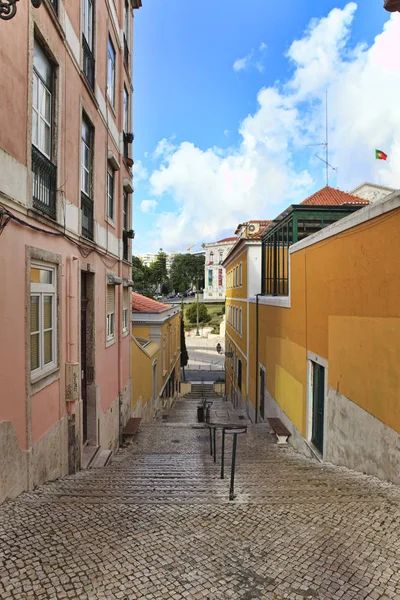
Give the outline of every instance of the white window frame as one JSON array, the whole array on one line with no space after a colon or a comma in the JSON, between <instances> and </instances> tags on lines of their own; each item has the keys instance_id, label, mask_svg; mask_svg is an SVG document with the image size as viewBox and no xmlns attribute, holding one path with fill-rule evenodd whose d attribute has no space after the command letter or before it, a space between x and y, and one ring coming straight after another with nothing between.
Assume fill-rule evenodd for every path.
<instances>
[{"instance_id":1,"label":"white window frame","mask_svg":"<svg viewBox=\"0 0 400 600\"><path fill-rule=\"evenodd\" d=\"M48 85L43 79L38 70L33 65L32 109L32 144L45 156L51 161L52 156L53 134L53 112L54 90L54 68L44 51L39 42L35 39L35 44L40 50L44 58L48 63L52 73L52 84L50 89ZM44 140L40 140L41 124L43 122L45 129L48 128L49 134L49 152L46 152ZM43 95L49 96L50 111L49 120L46 116L43 105ZM35 83L36 81L37 97L35 100ZM35 123L34 115L36 115L36 128Z\"/></svg>"},{"instance_id":2,"label":"white window frame","mask_svg":"<svg viewBox=\"0 0 400 600\"><path fill-rule=\"evenodd\" d=\"M36 268L42 270L52 272L52 284L30 282L30 302L32 297L39 297L39 331L34 333L39 333L39 367L30 371L32 380L36 379L40 376L43 376L52 371L58 366L57 353L57 267L48 263L32 262L30 268ZM44 365L44 334L43 313L44 296L52 296L52 361ZM29 331L30 340L34 332ZM31 350L31 345L28 346Z\"/></svg>"},{"instance_id":3,"label":"white window frame","mask_svg":"<svg viewBox=\"0 0 400 600\"><path fill-rule=\"evenodd\" d=\"M129 312L129 288L123 288L122 292L123 296L123 300L122 319L122 331L124 334L128 332L129 326L129 318L128 320ZM128 291L126 292L128 305L126 307L125 300L125 295L124 293L126 289Z\"/></svg>"},{"instance_id":4,"label":"white window frame","mask_svg":"<svg viewBox=\"0 0 400 600\"><path fill-rule=\"evenodd\" d=\"M93 0L82 0L82 33L91 51L93 51Z\"/></svg>"},{"instance_id":5,"label":"white window frame","mask_svg":"<svg viewBox=\"0 0 400 600\"><path fill-rule=\"evenodd\" d=\"M93 149L93 134L91 125L85 115L82 115L81 134L81 190L88 198L92 198L92 171ZM88 183L89 189L84 189L84 174L87 173L88 177ZM84 137L84 127L88 128L89 142L89 146ZM84 153L85 147L88 151L89 163L87 166L84 161L85 151Z\"/></svg>"},{"instance_id":6,"label":"white window frame","mask_svg":"<svg viewBox=\"0 0 400 600\"><path fill-rule=\"evenodd\" d=\"M106 215L108 219L114 221L115 207L115 172L109 166L107 170L106 193ZM110 193L109 180L110 176L112 179L112 193ZM112 215L110 213L111 201L112 203Z\"/></svg>"},{"instance_id":7,"label":"white window frame","mask_svg":"<svg viewBox=\"0 0 400 600\"><path fill-rule=\"evenodd\" d=\"M107 283L106 290L106 338L107 342L115 341L115 303L116 305L115 296L115 286L109 285ZM108 292L109 288L112 288L114 295L114 312L108 312Z\"/></svg>"},{"instance_id":8,"label":"white window frame","mask_svg":"<svg viewBox=\"0 0 400 600\"><path fill-rule=\"evenodd\" d=\"M130 102L130 98L129 93L125 84L124 83L123 92L123 103L124 107L123 114L123 129L124 133L128 133L130 131L129 126L129 120Z\"/></svg>"},{"instance_id":9,"label":"white window frame","mask_svg":"<svg viewBox=\"0 0 400 600\"><path fill-rule=\"evenodd\" d=\"M240 287L242 287L242 263L240 263L239 268L239 279Z\"/></svg>"},{"instance_id":10,"label":"white window frame","mask_svg":"<svg viewBox=\"0 0 400 600\"><path fill-rule=\"evenodd\" d=\"M240 307L239 312L239 334L242 335L242 310Z\"/></svg>"},{"instance_id":11,"label":"white window frame","mask_svg":"<svg viewBox=\"0 0 400 600\"><path fill-rule=\"evenodd\" d=\"M107 96L112 106L115 107L115 103L116 73L116 54L115 47L110 36L108 36L107 55ZM110 50L113 52L110 55Z\"/></svg>"}]
</instances>

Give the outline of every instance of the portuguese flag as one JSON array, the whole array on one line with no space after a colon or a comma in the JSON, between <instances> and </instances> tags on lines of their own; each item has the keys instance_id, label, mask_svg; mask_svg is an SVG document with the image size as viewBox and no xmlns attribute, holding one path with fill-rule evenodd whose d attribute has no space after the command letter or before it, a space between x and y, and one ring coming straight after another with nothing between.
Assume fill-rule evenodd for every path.
<instances>
[{"instance_id":1,"label":"portuguese flag","mask_svg":"<svg viewBox=\"0 0 400 600\"><path fill-rule=\"evenodd\" d=\"M387 154L386 154L382 151L376 149L375 152L375 158L381 160L387 160Z\"/></svg>"}]
</instances>

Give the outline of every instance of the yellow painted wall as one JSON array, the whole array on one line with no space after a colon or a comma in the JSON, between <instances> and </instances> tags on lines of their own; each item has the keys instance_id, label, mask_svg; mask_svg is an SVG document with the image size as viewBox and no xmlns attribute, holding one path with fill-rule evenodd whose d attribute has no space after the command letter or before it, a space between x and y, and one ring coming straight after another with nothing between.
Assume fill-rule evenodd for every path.
<instances>
[{"instance_id":1,"label":"yellow painted wall","mask_svg":"<svg viewBox=\"0 0 400 600\"><path fill-rule=\"evenodd\" d=\"M329 385L392 428L400 433L400 209L391 212L291 255L291 309L259 305L259 360L266 368L266 384L269 391L304 436L306 431L307 349L328 360L328 381ZM255 405L255 333L256 309L253 303L250 308L249 397Z\"/></svg>"},{"instance_id":2,"label":"yellow painted wall","mask_svg":"<svg viewBox=\"0 0 400 600\"><path fill-rule=\"evenodd\" d=\"M143 408L150 398L151 399L153 392L153 362L157 359L157 395L160 395L161 392L175 368L175 373L176 381L180 381L180 314L177 314L167 321L161 326L161 338L160 345L153 343L143 348L135 341L134 337L149 339L151 328L150 326L139 326L132 324L132 407L135 408L141 396ZM165 337L166 343L166 352L163 358L162 339Z\"/></svg>"},{"instance_id":3,"label":"yellow painted wall","mask_svg":"<svg viewBox=\"0 0 400 600\"><path fill-rule=\"evenodd\" d=\"M244 246L243 251L236 257L232 261L227 261L225 266L226 270L226 280L227 284L226 288L226 297L231 298L235 297L244 299L247 298L247 247ZM236 288L234 285L235 280L233 274L236 267L241 265L242 263L242 286L239 284ZM232 273L232 276L229 274Z\"/></svg>"},{"instance_id":4,"label":"yellow painted wall","mask_svg":"<svg viewBox=\"0 0 400 600\"><path fill-rule=\"evenodd\" d=\"M132 346L132 408L135 408L141 397L143 408L150 399L151 399L153 391L152 386L152 370L153 361L157 360L159 364L159 346L153 343L146 347L148 352L140 346L133 337L131 342Z\"/></svg>"}]
</instances>

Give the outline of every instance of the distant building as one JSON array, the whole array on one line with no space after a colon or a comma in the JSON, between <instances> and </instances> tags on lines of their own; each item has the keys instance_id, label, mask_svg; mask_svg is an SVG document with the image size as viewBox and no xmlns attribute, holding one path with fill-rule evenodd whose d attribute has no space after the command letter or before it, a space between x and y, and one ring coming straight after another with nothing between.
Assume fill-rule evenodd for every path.
<instances>
[{"instance_id":1,"label":"distant building","mask_svg":"<svg viewBox=\"0 0 400 600\"><path fill-rule=\"evenodd\" d=\"M396 191L394 188L379 185L366 182L356 188L349 193L369 201L374 202L378 201Z\"/></svg>"},{"instance_id":2,"label":"distant building","mask_svg":"<svg viewBox=\"0 0 400 600\"><path fill-rule=\"evenodd\" d=\"M203 245L205 252L205 281L203 297L209 300L225 300L226 292L226 274L225 269L222 265L225 258L229 253L237 240L237 237L229 237L213 243L208 243Z\"/></svg>"},{"instance_id":3,"label":"distant building","mask_svg":"<svg viewBox=\"0 0 400 600\"><path fill-rule=\"evenodd\" d=\"M141 254L137 255L138 257L145 266L149 266L156 261L157 257L158 257L158 253L144 253L146 254ZM168 275L170 272L173 260L175 256L175 254L171 254L165 253L167 258L166 259L166 264Z\"/></svg>"},{"instance_id":4,"label":"distant building","mask_svg":"<svg viewBox=\"0 0 400 600\"><path fill-rule=\"evenodd\" d=\"M132 293L132 410L133 416L142 418L146 422L150 422L158 411L171 406L179 390L180 378L180 341L181 329L180 307L167 305L148 298L136 293Z\"/></svg>"}]
</instances>

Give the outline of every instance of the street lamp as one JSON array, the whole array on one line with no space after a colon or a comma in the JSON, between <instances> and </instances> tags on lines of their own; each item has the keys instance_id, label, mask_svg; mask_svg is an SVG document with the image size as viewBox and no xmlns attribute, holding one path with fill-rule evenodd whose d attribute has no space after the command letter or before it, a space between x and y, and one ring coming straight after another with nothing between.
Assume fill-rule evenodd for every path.
<instances>
[{"instance_id":1,"label":"street lamp","mask_svg":"<svg viewBox=\"0 0 400 600\"><path fill-rule=\"evenodd\" d=\"M199 280L197 280L196 294L197 300L197 325L196 336L200 336L199 327L199 293L198 289L199 285Z\"/></svg>"},{"instance_id":2,"label":"street lamp","mask_svg":"<svg viewBox=\"0 0 400 600\"><path fill-rule=\"evenodd\" d=\"M13 18L16 14L17 9L16 4L19 0L0 0L0 19L5 20L9 20ZM41 4L42 0L31 0L32 6L35 8L39 8Z\"/></svg>"}]
</instances>

